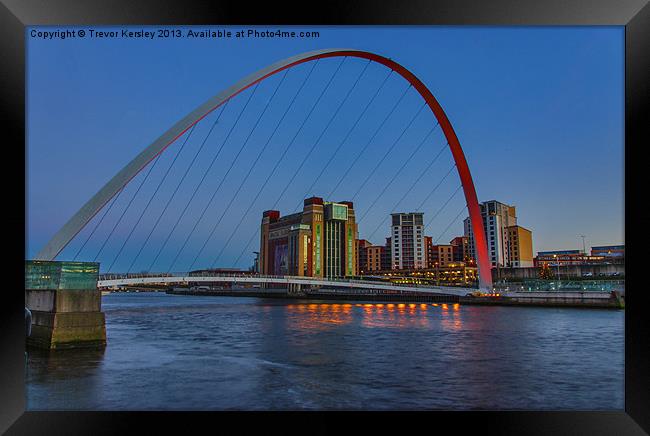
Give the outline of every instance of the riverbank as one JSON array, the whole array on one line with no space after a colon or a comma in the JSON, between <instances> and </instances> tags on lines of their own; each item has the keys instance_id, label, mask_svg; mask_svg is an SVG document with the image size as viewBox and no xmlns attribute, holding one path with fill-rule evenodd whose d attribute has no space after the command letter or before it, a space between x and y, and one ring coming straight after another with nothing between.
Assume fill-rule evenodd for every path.
<instances>
[{"instance_id":1,"label":"riverbank","mask_svg":"<svg viewBox=\"0 0 650 436\"><path fill-rule=\"evenodd\" d=\"M367 293L354 293L331 290L308 291L301 293L289 293L284 289L244 290L213 290L177 288L167 289L166 294L179 295L212 296L245 297L270 298L305 300L379 301L392 302L404 302L457 303L472 305L493 305L516 306L551 307L595 308L610 309L623 309L625 305L623 296L615 292L598 292L594 291L580 292L521 292L505 295L476 297L472 296L434 295L414 292L401 294Z\"/></svg>"}]
</instances>

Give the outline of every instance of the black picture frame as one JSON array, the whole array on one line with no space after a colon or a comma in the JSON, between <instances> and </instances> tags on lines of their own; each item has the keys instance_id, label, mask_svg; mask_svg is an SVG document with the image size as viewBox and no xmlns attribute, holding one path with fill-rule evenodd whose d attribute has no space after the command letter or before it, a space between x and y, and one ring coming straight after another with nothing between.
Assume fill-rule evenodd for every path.
<instances>
[{"instance_id":1,"label":"black picture frame","mask_svg":"<svg viewBox=\"0 0 650 436\"><path fill-rule=\"evenodd\" d=\"M644 312L648 298L642 282L641 266L648 237L645 229L650 221L645 213L644 149L648 144L648 104L650 100L650 7L645 0L605 1L554 0L541 3L529 0L469 1L332 1L318 5L265 3L151 0L143 1L4 0L0 6L1 106L4 125L4 173L10 175L4 190L10 194L5 211L11 227L6 228L5 247L11 280L2 291L2 327L0 331L0 430L9 434L78 434L151 433L158 429L192 432L203 427L219 432L225 431L225 424L236 426L238 432L245 433L260 425L264 431L334 432L351 429L368 433L378 430L408 432L415 423L430 432L443 427L461 433L472 425L484 434L618 434L650 434L650 399L648 319ZM625 25L625 197L625 224L631 237L626 238L627 264L626 279L633 284L627 287L625 322L625 412L550 412L516 411L361 413L333 412L250 412L25 412L23 286L25 251L25 239L20 235L26 228L25 190L13 189L25 175L25 25L75 25L161 24L266 24L343 25L347 24L490 25Z\"/></svg>"}]
</instances>

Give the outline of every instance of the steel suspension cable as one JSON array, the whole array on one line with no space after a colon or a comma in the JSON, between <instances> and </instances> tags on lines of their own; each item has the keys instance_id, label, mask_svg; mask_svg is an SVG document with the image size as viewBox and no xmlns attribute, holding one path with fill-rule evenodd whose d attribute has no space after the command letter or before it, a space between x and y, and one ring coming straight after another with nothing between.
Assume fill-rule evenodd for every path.
<instances>
[{"instance_id":1,"label":"steel suspension cable","mask_svg":"<svg viewBox=\"0 0 650 436\"><path fill-rule=\"evenodd\" d=\"M121 246L117 254L113 260L108 270L110 271L122 252L126 244L130 238L141 219L156 195L158 191L164 182L188 141L194 131L196 125L193 125L191 129L185 139L181 147L175 156L170 165L167 169L163 177L159 183L151 197L149 199L145 207L141 213L135 225L131 229L127 237Z\"/></svg>"},{"instance_id":2,"label":"steel suspension cable","mask_svg":"<svg viewBox=\"0 0 650 436\"><path fill-rule=\"evenodd\" d=\"M289 149L292 143L291 141L285 148L279 158L276 162L272 170L261 185L253 199L241 217L238 223L226 242L222 247L214 263L215 264L218 262L225 249L229 244L239 228L261 194L265 186L273 175ZM306 81L306 78L297 93L295 94L293 99L285 111L282 117L279 121L271 135L267 141L267 145L272 137L273 137L291 106L295 100Z\"/></svg>"},{"instance_id":3,"label":"steel suspension cable","mask_svg":"<svg viewBox=\"0 0 650 436\"><path fill-rule=\"evenodd\" d=\"M374 174L377 169L379 168L386 158L391 152L396 145L424 108L427 103L423 103L407 125L385 153L379 162L375 166L369 174L353 196L351 201L354 201L363 188Z\"/></svg>"},{"instance_id":4,"label":"steel suspension cable","mask_svg":"<svg viewBox=\"0 0 650 436\"><path fill-rule=\"evenodd\" d=\"M229 209L244 185L250 176L257 163L266 149L270 141L270 137L265 143L258 153L252 164L250 166L245 176L242 180L233 196L217 221L212 232L206 241L207 242L210 238ZM258 118L248 135L240 150L240 153L242 151L256 129L259 123L263 117L285 79L289 70L287 69L275 89ZM239 153L235 159L236 160L239 155Z\"/></svg>"},{"instance_id":5,"label":"steel suspension cable","mask_svg":"<svg viewBox=\"0 0 650 436\"><path fill-rule=\"evenodd\" d=\"M238 123L241 116L244 112L245 111L248 104L251 100L251 99L257 90L257 86L256 84L252 91L249 95L245 105L239 113L235 122L228 132L228 136L230 136L234 128L237 124ZM151 236L153 232L154 228L152 228L144 243L140 249L140 250L136 256L136 258L134 261L139 257L142 250L148 241ZM160 220L160 216L158 222L156 222L156 226ZM169 201L167 205L168 206L169 205ZM227 136L226 139L228 138Z\"/></svg>"},{"instance_id":6,"label":"steel suspension cable","mask_svg":"<svg viewBox=\"0 0 650 436\"><path fill-rule=\"evenodd\" d=\"M365 217L385 192L415 155L421 148L427 139L434 131L439 125L437 122L434 127L430 129L428 133L424 136L422 140L416 148L412 152L406 160L388 182L384 187L380 193L376 196L374 200L361 217L356 223L360 223Z\"/></svg>"},{"instance_id":7,"label":"steel suspension cable","mask_svg":"<svg viewBox=\"0 0 650 436\"><path fill-rule=\"evenodd\" d=\"M421 211L424 205L442 183L450 174L456 166L455 162L452 166L439 182L427 195L422 201L416 209L416 211Z\"/></svg>"},{"instance_id":8,"label":"steel suspension cable","mask_svg":"<svg viewBox=\"0 0 650 436\"><path fill-rule=\"evenodd\" d=\"M279 89L284 81L289 70L286 69L279 82L268 101L267 101L263 110L249 134L249 138L270 105ZM172 229L168 234L163 244L157 253L150 267L150 270L158 259L181 219L186 212L189 205L189 201L182 212ZM253 168L266 148L266 144L259 153L251 167L244 181L248 178ZM190 203L198 189L198 185L190 199Z\"/></svg>"},{"instance_id":9,"label":"steel suspension cable","mask_svg":"<svg viewBox=\"0 0 650 436\"><path fill-rule=\"evenodd\" d=\"M339 105L334 114L327 124L325 128L305 158L296 172L295 172L293 177L295 177L300 170L302 166L311 153L314 149L316 145L320 140L324 133L327 129L347 98L348 98L351 92L354 88L354 84L353 86L348 92L342 103ZM218 220L215 225L206 242L212 238L214 232L218 226L226 212L234 200L234 196L231 201ZM334 76L338 72L347 58L345 56L335 71ZM292 178L289 184L294 179ZM214 262L211 266L214 267Z\"/></svg>"},{"instance_id":10,"label":"steel suspension cable","mask_svg":"<svg viewBox=\"0 0 650 436\"><path fill-rule=\"evenodd\" d=\"M121 222L127 211L133 202L135 198L146 181L160 158L160 154L158 156L147 172L145 176L141 182L133 196L130 200L117 221L116 222L101 246L96 256L94 257L93 262L97 260L117 227Z\"/></svg>"},{"instance_id":11,"label":"steel suspension cable","mask_svg":"<svg viewBox=\"0 0 650 436\"><path fill-rule=\"evenodd\" d=\"M431 224L435 219L444 209L451 200L452 200L462 187L462 184L460 184L448 199L436 213L427 223L425 227L429 227Z\"/></svg>"},{"instance_id":12,"label":"steel suspension cable","mask_svg":"<svg viewBox=\"0 0 650 436\"><path fill-rule=\"evenodd\" d=\"M259 235L259 229L258 229L252 234L243 250L242 250L234 263L234 266L236 266L245 252L247 251L254 238Z\"/></svg>"},{"instance_id":13,"label":"steel suspension cable","mask_svg":"<svg viewBox=\"0 0 650 436\"><path fill-rule=\"evenodd\" d=\"M389 78L392 74L394 70L390 70L389 72L381 83L379 87L368 102L338 145L333 153L305 193L302 197L304 199L312 190L338 153L343 145L347 140L378 95L383 88ZM354 88L363 75L370 63L370 60L368 62L352 87ZM295 210L299 209L303 202L301 200Z\"/></svg>"},{"instance_id":14,"label":"steel suspension cable","mask_svg":"<svg viewBox=\"0 0 650 436\"><path fill-rule=\"evenodd\" d=\"M324 94L330 86L334 78L340 69L341 65L342 65L346 58L344 58L339 64L337 68L332 75L326 85L323 89L317 100L311 108L307 116L292 139L290 143L292 145L298 135L302 130L306 122L310 117L313 111ZM191 270L195 263L198 258L198 253L190 268ZM206 240L202 249L204 248L207 243ZM280 200L276 200L276 203Z\"/></svg>"},{"instance_id":15,"label":"steel suspension cable","mask_svg":"<svg viewBox=\"0 0 650 436\"><path fill-rule=\"evenodd\" d=\"M435 241L434 244L437 244L440 239L444 236L451 226L455 223L466 208L466 205L464 205L459 212Z\"/></svg>"},{"instance_id":16,"label":"steel suspension cable","mask_svg":"<svg viewBox=\"0 0 650 436\"><path fill-rule=\"evenodd\" d=\"M420 174L418 177L404 193L397 203L393 207L390 212L392 213L396 212L397 208L422 178L426 173L434 164L445 149L448 149L447 144L445 144L434 158ZM379 229L386 221L391 215L387 215L375 228L368 238L370 240ZM436 190L442 183L455 167L455 163L443 178L439 182L434 188L432 192Z\"/></svg>"},{"instance_id":17,"label":"steel suspension cable","mask_svg":"<svg viewBox=\"0 0 650 436\"><path fill-rule=\"evenodd\" d=\"M284 187L273 207L277 205L293 181L297 176L308 159L311 155L322 138L329 128L333 121L340 111L340 110L349 97L358 82L358 77L357 80L349 90L344 98L337 107L316 140L302 160L298 167ZM347 57L345 57L335 72L335 76L343 64ZM329 87L330 81L327 87Z\"/></svg>"},{"instance_id":18,"label":"steel suspension cable","mask_svg":"<svg viewBox=\"0 0 650 436\"><path fill-rule=\"evenodd\" d=\"M219 154L219 153L240 121L242 115L246 109L257 89L259 84L259 81L253 89L253 90L249 95L244 105L240 111L235 121L229 130L217 154L213 160L213 164ZM215 196L218 191L225 180L227 176L227 173L221 180L217 188L214 190L210 200L206 205L201 214L195 225L195 229L200 220L204 215Z\"/></svg>"},{"instance_id":19,"label":"steel suspension cable","mask_svg":"<svg viewBox=\"0 0 650 436\"><path fill-rule=\"evenodd\" d=\"M203 149L206 143L227 107L230 100L229 98L225 103L203 140L199 148L195 154L190 164L187 168L184 174L172 196L173 197L192 167L198 156ZM166 245L171 235L180 221L180 220L184 215L189 205L202 183L205 177L205 173L204 176L194 190L188 202L182 210L182 212L171 231L168 235L163 245L156 256L157 259L165 245ZM146 243L146 241L140 248L138 252L132 261L126 273L130 272L143 249ZM150 266L148 270L152 270Z\"/></svg>"},{"instance_id":20,"label":"steel suspension cable","mask_svg":"<svg viewBox=\"0 0 650 436\"><path fill-rule=\"evenodd\" d=\"M98 221L91 232L82 245L78 250L73 258L73 261L76 260L79 255L83 249L92 237L112 208L117 201L124 190L123 186L115 197L114 197L109 206L105 211L101 218Z\"/></svg>"},{"instance_id":21,"label":"steel suspension cable","mask_svg":"<svg viewBox=\"0 0 650 436\"><path fill-rule=\"evenodd\" d=\"M335 76L343 62L341 62L336 70L330 78L327 84L323 89L318 97L310 109L310 110L298 129L292 138L289 144L285 149L282 158L289 148L294 142L320 101L325 93L329 88ZM246 245L238 257L236 263L238 262L241 257L248 248L252 242L256 235L254 232L249 239ZM279 197L275 201L271 209L275 208L279 202L289 185L289 182L284 188ZM281 160L280 158L276 164L272 172L273 173L278 166ZM266 179L269 180L270 176ZM261 190L257 193L260 194Z\"/></svg>"},{"instance_id":22,"label":"steel suspension cable","mask_svg":"<svg viewBox=\"0 0 650 436\"><path fill-rule=\"evenodd\" d=\"M200 222L204 216L213 200L226 178L225 175L220 181L216 189L214 190L210 199L206 204L198 218L195 222L192 229L186 238L176 257L178 257L196 230ZM217 152L213 158L207 170L204 174L204 178L213 166L221 152L238 123L252 96L251 94L236 119L235 123L232 125ZM254 92L256 88L252 91Z\"/></svg>"},{"instance_id":23,"label":"steel suspension cable","mask_svg":"<svg viewBox=\"0 0 650 436\"><path fill-rule=\"evenodd\" d=\"M145 207L145 211L151 203L158 192L158 191L166 179L170 172L172 167L176 161L177 154L170 166L167 169L167 171L161 180L153 194L149 199L149 201ZM131 262L131 263L127 272L132 270L131 269L142 252L146 243L146 240L145 243L141 245L137 253ZM230 100L227 100L223 110L224 110ZM196 124L191 127L193 131ZM185 146L185 143L182 144Z\"/></svg>"},{"instance_id":24,"label":"steel suspension cable","mask_svg":"<svg viewBox=\"0 0 650 436\"><path fill-rule=\"evenodd\" d=\"M271 98L267 102L265 106L245 139L238 152L231 163L222 181L223 182L227 177L237 161L258 125L269 106L269 105L283 81L286 74L286 72L277 86ZM222 219L236 197L232 197L228 205L224 210L216 223L213 227L208 238L206 238L202 247L197 254L196 259L198 258L206 246ZM252 166L246 177L237 191L237 194L250 174ZM208 208L214 198L214 194L208 203ZM255 163L260 158L261 151L256 158ZM221 182L217 189L218 190L221 186ZM192 269L194 263L189 267Z\"/></svg>"},{"instance_id":25,"label":"steel suspension cable","mask_svg":"<svg viewBox=\"0 0 650 436\"><path fill-rule=\"evenodd\" d=\"M315 67L319 63L319 58L312 65L312 67L299 87L286 109L267 142L271 140L274 135L291 108L310 77ZM292 140L287 146L276 163L272 171L262 184L255 197L251 203L247 211L244 215L245 216L251 208L272 176L293 142ZM188 243L189 239L196 227L199 221L197 221L194 227L175 256L167 272L170 272L176 263L182 251ZM202 216L198 219L202 218Z\"/></svg>"},{"instance_id":26,"label":"steel suspension cable","mask_svg":"<svg viewBox=\"0 0 650 436\"><path fill-rule=\"evenodd\" d=\"M143 249L146 245L153 233L157 227L168 208L175 197L179 189L186 177L194 163L199 153L196 153L191 162L189 166L187 167L185 172L176 186L170 197L167 201L163 209L159 215L155 223L151 228L145 240L133 261L132 264L136 262L140 255ZM147 271L151 270L152 265L150 265Z\"/></svg>"},{"instance_id":27,"label":"steel suspension cable","mask_svg":"<svg viewBox=\"0 0 650 436\"><path fill-rule=\"evenodd\" d=\"M371 136L362 149L361 149L343 175L339 180L336 185L328 195L328 198L332 198L333 195L350 171L377 135L386 124L386 122L389 118L394 112L408 91L413 85L409 84L395 103L391 109L383 119L380 123L377 128Z\"/></svg>"},{"instance_id":28,"label":"steel suspension cable","mask_svg":"<svg viewBox=\"0 0 650 436\"><path fill-rule=\"evenodd\" d=\"M363 153L368 147L386 124L386 122L395 111L412 85L410 83L404 90L400 96L395 102L395 103L381 121L370 138L356 156L348 168L328 196L330 199L336 190L348 174L354 165L359 159ZM235 265L239 264L239 261L255 238L259 233L259 228L255 233L251 235L246 245L237 258ZM288 183L272 207L275 208L282 197L288 186ZM423 109L421 107L418 113Z\"/></svg>"}]
</instances>

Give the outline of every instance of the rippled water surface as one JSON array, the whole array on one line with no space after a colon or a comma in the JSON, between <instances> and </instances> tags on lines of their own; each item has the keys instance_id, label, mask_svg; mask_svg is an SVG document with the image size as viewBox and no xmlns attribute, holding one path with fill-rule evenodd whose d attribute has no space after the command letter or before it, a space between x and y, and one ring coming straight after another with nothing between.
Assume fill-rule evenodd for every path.
<instances>
[{"instance_id":1,"label":"rippled water surface","mask_svg":"<svg viewBox=\"0 0 650 436\"><path fill-rule=\"evenodd\" d=\"M167 295L162 293L114 293L103 297L108 343L104 352L88 351L29 352L27 371L27 401L29 410L81 410L382 409L535 409L588 410L624 409L624 312L613 310L416 304L361 303Z\"/></svg>"}]
</instances>

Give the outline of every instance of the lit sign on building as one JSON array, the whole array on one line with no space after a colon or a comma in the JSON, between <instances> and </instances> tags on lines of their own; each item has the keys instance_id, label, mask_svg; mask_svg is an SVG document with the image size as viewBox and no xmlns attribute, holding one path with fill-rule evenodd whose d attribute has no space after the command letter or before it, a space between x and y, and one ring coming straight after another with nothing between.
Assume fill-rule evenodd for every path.
<instances>
[{"instance_id":1,"label":"lit sign on building","mask_svg":"<svg viewBox=\"0 0 650 436\"><path fill-rule=\"evenodd\" d=\"M288 246L285 244L279 244L275 246L274 261L274 270L275 274L280 275L286 275L288 272Z\"/></svg>"},{"instance_id":2,"label":"lit sign on building","mask_svg":"<svg viewBox=\"0 0 650 436\"><path fill-rule=\"evenodd\" d=\"M316 223L315 228L316 233L315 248L315 271L318 276L321 272L321 230L321 225Z\"/></svg>"},{"instance_id":3,"label":"lit sign on building","mask_svg":"<svg viewBox=\"0 0 650 436\"><path fill-rule=\"evenodd\" d=\"M348 227L347 245L348 253L347 257L348 261L347 271L347 275L352 275L353 267L353 242L354 240L353 236L352 227Z\"/></svg>"}]
</instances>

